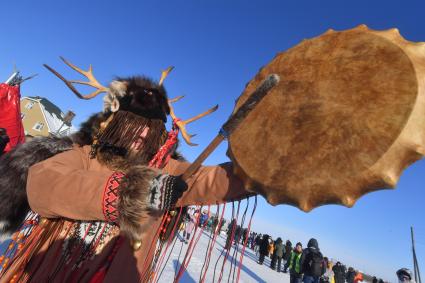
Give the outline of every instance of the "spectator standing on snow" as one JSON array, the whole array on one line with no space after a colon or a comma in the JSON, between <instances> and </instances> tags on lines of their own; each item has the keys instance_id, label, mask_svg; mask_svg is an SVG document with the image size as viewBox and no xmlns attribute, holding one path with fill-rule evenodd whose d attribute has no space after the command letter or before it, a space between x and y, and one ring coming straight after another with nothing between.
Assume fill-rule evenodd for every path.
<instances>
[{"instance_id":1,"label":"spectator standing on snow","mask_svg":"<svg viewBox=\"0 0 425 283\"><path fill-rule=\"evenodd\" d=\"M255 241L257 234L256 232L252 232L249 239L249 245L251 250L254 250L255 248Z\"/></svg>"},{"instance_id":2,"label":"spectator standing on snow","mask_svg":"<svg viewBox=\"0 0 425 283\"><path fill-rule=\"evenodd\" d=\"M362 273L357 271L356 274L355 278L354 279L354 283L358 283L363 282L363 275Z\"/></svg>"},{"instance_id":3,"label":"spectator standing on snow","mask_svg":"<svg viewBox=\"0 0 425 283\"><path fill-rule=\"evenodd\" d=\"M349 267L347 272L346 275L346 282L349 283L354 283L354 279L356 275L356 274L355 270L351 267Z\"/></svg>"},{"instance_id":4,"label":"spectator standing on snow","mask_svg":"<svg viewBox=\"0 0 425 283\"><path fill-rule=\"evenodd\" d=\"M335 283L344 283L345 281L346 273L345 266L344 266L338 261L333 267L332 269L334 274ZM376 281L375 283L377 283Z\"/></svg>"},{"instance_id":5,"label":"spectator standing on snow","mask_svg":"<svg viewBox=\"0 0 425 283\"><path fill-rule=\"evenodd\" d=\"M235 245L239 243L240 242L242 233L242 229L240 225L237 225L236 227L234 239L234 243Z\"/></svg>"},{"instance_id":6,"label":"spectator standing on snow","mask_svg":"<svg viewBox=\"0 0 425 283\"><path fill-rule=\"evenodd\" d=\"M324 275L322 276L323 280L322 282L333 282L334 274L332 270L332 264L327 257L324 257L324 262L326 270Z\"/></svg>"},{"instance_id":7,"label":"spectator standing on snow","mask_svg":"<svg viewBox=\"0 0 425 283\"><path fill-rule=\"evenodd\" d=\"M306 250L304 249L300 262L301 268L301 272L304 273L303 282L306 283L319 283L319 279L325 272L325 268L323 255L320 251L318 243L316 239L312 238L308 242Z\"/></svg>"},{"instance_id":8,"label":"spectator standing on snow","mask_svg":"<svg viewBox=\"0 0 425 283\"><path fill-rule=\"evenodd\" d=\"M266 234L264 234L261 241L259 248L259 259L258 263L261 265L262 265L266 256L268 256L269 252L269 240L270 236Z\"/></svg>"},{"instance_id":9,"label":"spectator standing on snow","mask_svg":"<svg viewBox=\"0 0 425 283\"><path fill-rule=\"evenodd\" d=\"M195 227L195 224L197 220L196 218L198 214L194 213L194 208L189 208L188 212L186 213L185 220L185 228L183 232L183 238L182 242L184 242L187 244L190 238L190 236Z\"/></svg>"},{"instance_id":10,"label":"spectator standing on snow","mask_svg":"<svg viewBox=\"0 0 425 283\"><path fill-rule=\"evenodd\" d=\"M284 273L287 273L287 270L289 266L289 261L291 256L292 250L292 245L291 241L287 240L285 246L284 254L283 258L284 262Z\"/></svg>"},{"instance_id":11,"label":"spectator standing on snow","mask_svg":"<svg viewBox=\"0 0 425 283\"><path fill-rule=\"evenodd\" d=\"M205 226L207 222L209 217L208 212L208 210L203 210L201 214L200 219L198 225L199 227L203 227Z\"/></svg>"},{"instance_id":12,"label":"spectator standing on snow","mask_svg":"<svg viewBox=\"0 0 425 283\"><path fill-rule=\"evenodd\" d=\"M277 264L277 271L280 272L281 270L281 265L283 254L284 247L282 239L279 237L278 237L275 243L273 256L272 257L271 265L270 267L274 270L276 270L276 262Z\"/></svg>"},{"instance_id":13,"label":"spectator standing on snow","mask_svg":"<svg viewBox=\"0 0 425 283\"><path fill-rule=\"evenodd\" d=\"M403 269L399 269L396 273L397 277L399 281L399 283L407 283L412 282L412 274L410 270L406 268L401 268Z\"/></svg>"},{"instance_id":14,"label":"spectator standing on snow","mask_svg":"<svg viewBox=\"0 0 425 283\"><path fill-rule=\"evenodd\" d=\"M303 250L302 249L302 243L298 242L295 247L293 251L291 251L291 253L290 257L288 261L289 263L288 268L289 266L290 276L290 283L301 283L302 281L302 277L300 261L301 259Z\"/></svg>"},{"instance_id":15,"label":"spectator standing on snow","mask_svg":"<svg viewBox=\"0 0 425 283\"><path fill-rule=\"evenodd\" d=\"M236 219L234 219L228 224L227 231L227 238L226 242L225 249L229 250L231 248L232 242L235 237L236 229Z\"/></svg>"},{"instance_id":16,"label":"spectator standing on snow","mask_svg":"<svg viewBox=\"0 0 425 283\"><path fill-rule=\"evenodd\" d=\"M257 256L259 256L259 249L262 239L262 235L260 232L255 238L254 243L255 241L254 245L255 244L254 250Z\"/></svg>"},{"instance_id":17,"label":"spectator standing on snow","mask_svg":"<svg viewBox=\"0 0 425 283\"><path fill-rule=\"evenodd\" d=\"M244 245L247 240L248 234L248 229L246 228L241 228L242 237L242 241L241 244Z\"/></svg>"},{"instance_id":18,"label":"spectator standing on snow","mask_svg":"<svg viewBox=\"0 0 425 283\"><path fill-rule=\"evenodd\" d=\"M270 238L269 240L268 253L268 257L269 255L271 259L272 256L274 251L274 242L272 238Z\"/></svg>"}]
</instances>

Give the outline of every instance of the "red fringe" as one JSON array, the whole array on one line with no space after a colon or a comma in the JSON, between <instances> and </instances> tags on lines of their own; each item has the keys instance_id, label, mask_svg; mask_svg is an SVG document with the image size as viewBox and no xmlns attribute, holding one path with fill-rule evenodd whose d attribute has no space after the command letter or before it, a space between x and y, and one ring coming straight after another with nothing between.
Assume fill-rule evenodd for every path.
<instances>
[{"instance_id":1,"label":"red fringe","mask_svg":"<svg viewBox=\"0 0 425 283\"><path fill-rule=\"evenodd\" d=\"M226 208L226 204L223 204L223 207L220 219L216 228L216 230L213 236L213 239L210 247L208 253L207 259L207 263L205 267L205 271L202 277L201 283L205 282L205 278L208 270L209 265L212 252L214 246L216 242L217 237L220 232L220 230L221 224L224 218L225 208Z\"/></svg>"},{"instance_id":2,"label":"red fringe","mask_svg":"<svg viewBox=\"0 0 425 283\"><path fill-rule=\"evenodd\" d=\"M165 251L161 254L160 260L158 262L155 268L155 273L154 271L155 276L153 282L155 282L155 280L160 280L157 277L158 274L161 266L169 247L170 247L171 244L174 237L177 225L181 216L182 210L184 208L180 207L179 213L176 220L171 233L168 240Z\"/></svg>"},{"instance_id":3,"label":"red fringe","mask_svg":"<svg viewBox=\"0 0 425 283\"><path fill-rule=\"evenodd\" d=\"M159 168L161 168L165 166L168 162L171 156L172 152L173 149L178 140L178 137L179 129L175 122L178 120L174 120L172 129L168 134L167 140L164 144L158 151L149 164L150 167Z\"/></svg>"},{"instance_id":4,"label":"red fringe","mask_svg":"<svg viewBox=\"0 0 425 283\"><path fill-rule=\"evenodd\" d=\"M194 234L185 255L183 262L180 267L180 269L177 276L174 282L178 282L189 264L191 258L193 254L195 248L197 244L208 221L206 221L201 228L201 230L195 240L195 236L197 232L195 228L195 230ZM196 225L198 228L202 207L199 211L199 213ZM208 207L208 219L210 215L210 204Z\"/></svg>"},{"instance_id":5,"label":"red fringe","mask_svg":"<svg viewBox=\"0 0 425 283\"><path fill-rule=\"evenodd\" d=\"M237 277L236 282L239 282L240 275L240 271L242 266L243 256L244 258L244 253L246 248L250 230L252 222L253 216L256 210L257 201L257 197L255 195L255 201L252 214L251 215L248 226L245 239L241 253L240 259L238 267Z\"/></svg>"},{"instance_id":6,"label":"red fringe","mask_svg":"<svg viewBox=\"0 0 425 283\"><path fill-rule=\"evenodd\" d=\"M240 202L239 200L236 216L236 221L234 226L233 224L230 241L230 246L228 250L226 250L225 257L224 257L222 266L220 274L218 281L219 282L221 282L223 276L224 268L226 262L229 254L230 252L231 247L232 247L235 234L236 227L240 209Z\"/></svg>"}]
</instances>

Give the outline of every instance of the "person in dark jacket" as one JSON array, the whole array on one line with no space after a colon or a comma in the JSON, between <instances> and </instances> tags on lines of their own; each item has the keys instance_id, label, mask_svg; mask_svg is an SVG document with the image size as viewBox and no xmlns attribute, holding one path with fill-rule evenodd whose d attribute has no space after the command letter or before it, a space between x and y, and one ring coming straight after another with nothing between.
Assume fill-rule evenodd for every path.
<instances>
[{"instance_id":1,"label":"person in dark jacket","mask_svg":"<svg viewBox=\"0 0 425 283\"><path fill-rule=\"evenodd\" d=\"M284 252L283 261L284 259L284 271L282 272L286 273L290 263L289 262L291 256L292 250L292 245L291 241L287 240L285 245Z\"/></svg>"},{"instance_id":2,"label":"person in dark jacket","mask_svg":"<svg viewBox=\"0 0 425 283\"><path fill-rule=\"evenodd\" d=\"M262 235L260 232L256 237L254 241L255 241L254 246L255 244L254 250L257 256L259 256L259 249L262 239Z\"/></svg>"},{"instance_id":3,"label":"person in dark jacket","mask_svg":"<svg viewBox=\"0 0 425 283\"><path fill-rule=\"evenodd\" d=\"M272 258L271 265L270 267L274 270L276 270L276 262L277 264L277 271L280 272L281 268L281 264L284 251L283 252L284 247L282 239L279 236L275 242L273 255Z\"/></svg>"},{"instance_id":4,"label":"person in dark jacket","mask_svg":"<svg viewBox=\"0 0 425 283\"><path fill-rule=\"evenodd\" d=\"M309 241L306 249L304 249L300 262L301 272L304 273L303 282L306 283L319 283L319 278L325 273L326 269L323 259L323 255L320 251L318 243L316 239L312 238Z\"/></svg>"},{"instance_id":5,"label":"person in dark jacket","mask_svg":"<svg viewBox=\"0 0 425 283\"><path fill-rule=\"evenodd\" d=\"M354 283L354 279L356 275L356 271L351 267L349 267L347 272L346 275L346 282L349 283Z\"/></svg>"},{"instance_id":6,"label":"person in dark jacket","mask_svg":"<svg viewBox=\"0 0 425 283\"><path fill-rule=\"evenodd\" d=\"M407 283L412 281L412 274L410 270L406 268L400 268L396 273L397 277L399 281L399 283Z\"/></svg>"},{"instance_id":7,"label":"person in dark jacket","mask_svg":"<svg viewBox=\"0 0 425 283\"><path fill-rule=\"evenodd\" d=\"M0 156L4 153L4 149L5 149L7 144L8 144L10 140L8 135L7 134L6 129L2 128L0 128Z\"/></svg>"},{"instance_id":8,"label":"person in dark jacket","mask_svg":"<svg viewBox=\"0 0 425 283\"><path fill-rule=\"evenodd\" d=\"M262 265L266 256L268 256L269 252L268 253L269 241L270 236L266 234L264 234L261 241L259 249L259 254L260 254L258 263Z\"/></svg>"},{"instance_id":9,"label":"person in dark jacket","mask_svg":"<svg viewBox=\"0 0 425 283\"><path fill-rule=\"evenodd\" d=\"M240 225L237 225L235 231L234 239L234 243L235 245L239 244L240 240L241 240L242 232L243 229L242 228Z\"/></svg>"},{"instance_id":10,"label":"person in dark jacket","mask_svg":"<svg viewBox=\"0 0 425 283\"><path fill-rule=\"evenodd\" d=\"M290 283L301 283L302 281L302 277L300 261L301 259L303 250L302 249L302 245L299 241L291 253L288 261L288 265L290 273Z\"/></svg>"},{"instance_id":11,"label":"person in dark jacket","mask_svg":"<svg viewBox=\"0 0 425 283\"><path fill-rule=\"evenodd\" d=\"M225 248L226 250L230 250L230 247L231 249L233 239L235 239L236 229L236 219L234 219L228 224L227 231L227 236Z\"/></svg>"},{"instance_id":12,"label":"person in dark jacket","mask_svg":"<svg viewBox=\"0 0 425 283\"><path fill-rule=\"evenodd\" d=\"M343 283L345 282L345 278L346 274L345 266L343 265L338 261L333 267L332 270L334 273L334 277L335 283ZM376 281L375 283L377 283Z\"/></svg>"}]
</instances>

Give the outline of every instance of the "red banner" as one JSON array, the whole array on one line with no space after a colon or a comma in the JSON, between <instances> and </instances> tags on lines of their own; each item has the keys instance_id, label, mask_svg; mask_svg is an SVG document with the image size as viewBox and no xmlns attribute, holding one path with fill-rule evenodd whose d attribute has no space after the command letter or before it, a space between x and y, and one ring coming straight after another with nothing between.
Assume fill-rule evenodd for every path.
<instances>
[{"instance_id":1,"label":"red banner","mask_svg":"<svg viewBox=\"0 0 425 283\"><path fill-rule=\"evenodd\" d=\"M21 120L20 101L20 90L19 86L11 86L4 83L0 83L0 127L5 128L10 139L10 141L7 145L5 149L6 152L10 150L18 144L20 143L24 143L25 137L23 125Z\"/></svg>"}]
</instances>

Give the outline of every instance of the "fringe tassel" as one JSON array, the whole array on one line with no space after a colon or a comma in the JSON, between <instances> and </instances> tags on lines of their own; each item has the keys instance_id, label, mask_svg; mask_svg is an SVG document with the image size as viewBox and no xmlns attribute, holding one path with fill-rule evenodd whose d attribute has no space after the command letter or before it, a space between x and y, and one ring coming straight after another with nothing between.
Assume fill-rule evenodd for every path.
<instances>
[{"instance_id":1,"label":"fringe tassel","mask_svg":"<svg viewBox=\"0 0 425 283\"><path fill-rule=\"evenodd\" d=\"M230 281L230 277L233 272L232 282L234 282L234 279L236 271L237 259L237 255L239 250L239 246L240 236L241 238L242 234L238 233L237 237L237 241L235 242L235 246L234 251L232 257L231 265L229 274L228 278L228 282ZM249 204L249 199L247 199L247 204L241 219L240 230L238 231L243 233L244 229L243 227L244 225L247 212Z\"/></svg>"},{"instance_id":2,"label":"fringe tassel","mask_svg":"<svg viewBox=\"0 0 425 283\"><path fill-rule=\"evenodd\" d=\"M216 230L213 231L212 227L209 228L211 228L210 233L208 236L208 242L207 247L205 251L204 260L201 269L199 277L199 282L203 281L202 280L202 276L204 271L205 266L206 267L208 259L208 253L210 249L210 246L213 246L212 241L213 243L213 239L216 233L215 232ZM219 215L219 211L220 205L216 205L216 212L215 217L218 217ZM208 221L210 221L209 219Z\"/></svg>"},{"instance_id":3,"label":"fringe tassel","mask_svg":"<svg viewBox=\"0 0 425 283\"><path fill-rule=\"evenodd\" d=\"M218 282L221 282L223 276L224 268L226 262L231 249L235 234L236 227L240 209L240 201L238 201L238 205L236 214L236 218L232 219L232 221L235 220L234 225L233 225L230 239L230 243L228 249L226 249L226 253L224 257L222 266Z\"/></svg>"},{"instance_id":4,"label":"fringe tassel","mask_svg":"<svg viewBox=\"0 0 425 283\"><path fill-rule=\"evenodd\" d=\"M244 255L247 244L249 234L251 227L253 217L256 210L257 204L257 196L255 196L255 200L253 209L249 222L243 247L240 258L239 263L237 277L236 282L239 282L241 268Z\"/></svg>"},{"instance_id":5,"label":"fringe tassel","mask_svg":"<svg viewBox=\"0 0 425 283\"><path fill-rule=\"evenodd\" d=\"M205 282L205 280L209 265L213 248L216 242L217 237L220 232L221 228L220 230L224 217L225 209L226 208L226 204L223 204L223 207L219 222L218 221L218 225L214 234L211 246L209 247L208 254L206 258L206 264L205 271L200 282ZM219 205L218 208L217 210L219 210ZM202 276L202 272L201 270L201 274Z\"/></svg>"},{"instance_id":6,"label":"fringe tassel","mask_svg":"<svg viewBox=\"0 0 425 283\"><path fill-rule=\"evenodd\" d=\"M150 160L149 166L156 168L161 168L167 164L176 145L178 140L178 137L179 129L176 123L177 119L176 118L173 122L173 126L171 131L168 134L168 135L167 139L165 143L158 151L151 161Z\"/></svg>"},{"instance_id":7,"label":"fringe tassel","mask_svg":"<svg viewBox=\"0 0 425 283\"><path fill-rule=\"evenodd\" d=\"M153 238L149 248L148 253L146 257L144 262L143 267L144 274L142 274L140 283L141 282L148 282L152 277L154 271L152 269L152 262L148 264L148 259L150 259L154 254L156 247L159 236L159 235L164 224L166 219L165 215L164 214L160 224L158 229L157 229L156 233ZM154 245L155 247L153 250Z\"/></svg>"},{"instance_id":8,"label":"fringe tassel","mask_svg":"<svg viewBox=\"0 0 425 283\"><path fill-rule=\"evenodd\" d=\"M174 282L178 282L180 278L185 270L186 261L189 253L194 243L195 236L197 232L199 225L200 218L202 206L199 208L199 212L197 218L196 217L195 227L192 238L186 251L185 255L181 264L178 272L176 278L175 276Z\"/></svg>"},{"instance_id":9,"label":"fringe tassel","mask_svg":"<svg viewBox=\"0 0 425 283\"><path fill-rule=\"evenodd\" d=\"M167 241L167 244L164 252L161 252L161 256L157 264L156 265L155 272L155 276L153 282L159 280L159 276L158 273L169 247L173 241L176 229L177 225L178 226L182 211L182 209L184 208L180 207L179 213L173 227L169 237Z\"/></svg>"},{"instance_id":10,"label":"fringe tassel","mask_svg":"<svg viewBox=\"0 0 425 283\"><path fill-rule=\"evenodd\" d=\"M172 239L174 238L172 247L167 258L167 259L164 264L160 273L159 272L158 280L160 279L163 272L167 264L174 249L175 245L177 241L177 237L175 237L175 233L169 238ZM179 215L176 221L176 224L180 224L179 223L183 208L181 206L180 209ZM178 230L177 228L176 232ZM171 244L171 241L170 242Z\"/></svg>"},{"instance_id":11,"label":"fringe tassel","mask_svg":"<svg viewBox=\"0 0 425 283\"><path fill-rule=\"evenodd\" d=\"M215 278L216 272L217 267L223 253L226 254L227 250L228 241L230 241L230 247L233 240L231 236L233 231L233 226L231 226L232 230L230 235L231 237L226 239L226 243L224 248L222 250L219 257L218 258L215 264L214 269L213 278L213 282L215 282ZM232 202L232 203L231 222L230 221L229 225L234 225L232 224L231 223L233 222L234 218L235 211L234 202Z\"/></svg>"},{"instance_id":12,"label":"fringe tassel","mask_svg":"<svg viewBox=\"0 0 425 283\"><path fill-rule=\"evenodd\" d=\"M63 224L63 220L54 220L42 219L39 224L34 226L25 243L22 247L11 260L11 264L2 270L1 277L7 282L26 282L30 279L28 273L24 272L26 267L32 258L47 242L51 243L58 235L61 231ZM38 258L37 261L32 264L31 268L37 269L43 260L43 258Z\"/></svg>"}]
</instances>

